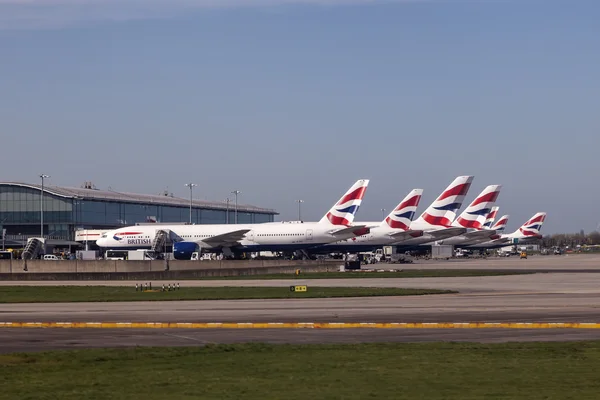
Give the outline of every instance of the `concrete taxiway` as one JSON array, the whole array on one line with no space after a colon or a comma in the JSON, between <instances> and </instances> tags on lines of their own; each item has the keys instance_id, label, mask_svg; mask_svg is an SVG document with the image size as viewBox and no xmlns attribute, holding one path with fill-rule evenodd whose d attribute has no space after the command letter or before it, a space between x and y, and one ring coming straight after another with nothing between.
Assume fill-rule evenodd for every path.
<instances>
[{"instance_id":1,"label":"concrete taxiway","mask_svg":"<svg viewBox=\"0 0 600 400\"><path fill-rule=\"evenodd\" d=\"M326 286L360 286L449 289L458 290L459 294L447 295L357 298L195 301L105 303L13 304L0 304L0 321L27 321L202 322L499 322L600 322L600 271L581 273L542 273L527 275L451 278L422 278L400 279L370 278L358 279L226 280L182 281L183 286L285 286L293 284L305 284L309 287ZM148 330L140 329L36 329L0 328L0 352L51 348L144 345L199 345L215 342L259 341L277 343L342 343L368 341L466 341L565 340L600 339L600 330L548 329L533 330L515 329L400 329L382 330L360 329L336 330L306 329L291 330L283 329ZM92 282L28 282L0 282L4 285L122 285L133 286L134 282L120 281ZM600 257L574 256L568 261L578 260L586 263L586 268L592 268L594 263L600 263ZM567 257L549 257L535 259L564 260L561 269L579 267L575 264L565 264ZM532 260L517 260L526 263Z\"/></svg>"},{"instance_id":2,"label":"concrete taxiway","mask_svg":"<svg viewBox=\"0 0 600 400\"><path fill-rule=\"evenodd\" d=\"M600 255L592 253L573 253L575 254L555 255L549 255L545 256L533 255L526 259L521 259L517 256L505 257L473 258L460 258L448 260L425 260L417 259L413 264L402 264L398 266L403 269L477 269L500 270L525 270L572 271L583 270L600 272ZM387 267L383 264L373 264L374 269L380 266Z\"/></svg>"}]
</instances>

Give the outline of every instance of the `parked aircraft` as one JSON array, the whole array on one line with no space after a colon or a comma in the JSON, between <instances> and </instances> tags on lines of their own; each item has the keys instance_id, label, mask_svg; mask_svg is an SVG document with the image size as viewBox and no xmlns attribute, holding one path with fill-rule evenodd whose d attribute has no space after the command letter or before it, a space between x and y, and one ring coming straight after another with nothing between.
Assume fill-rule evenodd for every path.
<instances>
[{"instance_id":1,"label":"parked aircraft","mask_svg":"<svg viewBox=\"0 0 600 400\"><path fill-rule=\"evenodd\" d=\"M490 185L485 188L459 216L452 224L452 226L466 228L467 232L453 237L435 242L438 245L451 245L458 246L465 245L472 242L485 241L492 239L496 232L494 229L485 229L484 225L501 190L502 185Z\"/></svg>"},{"instance_id":2,"label":"parked aircraft","mask_svg":"<svg viewBox=\"0 0 600 400\"><path fill-rule=\"evenodd\" d=\"M497 239L473 245L468 246L469 249L490 249L503 247L512 245L533 243L542 237L540 231L546 216L546 212L538 212L513 233L500 235ZM504 217L507 221L509 216L504 216L498 222L498 224L505 224Z\"/></svg>"},{"instance_id":3,"label":"parked aircraft","mask_svg":"<svg viewBox=\"0 0 600 400\"><path fill-rule=\"evenodd\" d=\"M372 251L383 246L393 243L423 235L423 231L412 230L410 226L421 198L423 189L413 189L383 221L379 222L359 222L360 225L365 225L370 228L370 232L354 237L310 249L309 253L344 253L348 252L353 253Z\"/></svg>"},{"instance_id":4,"label":"parked aircraft","mask_svg":"<svg viewBox=\"0 0 600 400\"><path fill-rule=\"evenodd\" d=\"M494 213L494 209L488 216L488 219L484 225L485 226L490 222L494 224L490 226L492 231L493 230L496 232L490 237L485 237L472 240L468 242L463 243L457 247L466 247L481 243L487 242L491 240L499 239L501 234L505 229L510 215L505 215L500 218L496 223L493 223L493 219L490 219L490 215ZM496 209L496 213L499 207L494 207Z\"/></svg>"},{"instance_id":5,"label":"parked aircraft","mask_svg":"<svg viewBox=\"0 0 600 400\"><path fill-rule=\"evenodd\" d=\"M418 219L412 222L410 226L411 230L420 231L424 231L420 237L395 242L392 244L401 247L412 247L431 242L459 235L464 233L468 230L463 227L453 227L452 222L456 216L456 211L461 208L465 197L472 183L474 176L458 176L441 194L421 215Z\"/></svg>"},{"instance_id":6,"label":"parked aircraft","mask_svg":"<svg viewBox=\"0 0 600 400\"><path fill-rule=\"evenodd\" d=\"M504 231L508 222L510 215L503 215L492 227L492 229L496 230L496 234L497 234Z\"/></svg>"},{"instance_id":7,"label":"parked aircraft","mask_svg":"<svg viewBox=\"0 0 600 400\"><path fill-rule=\"evenodd\" d=\"M486 220L483 226L486 229L492 229L493 224L494 226L494 221L497 215L499 208L498 206L493 206L495 207L492 207L491 211L487 216Z\"/></svg>"},{"instance_id":8,"label":"parked aircraft","mask_svg":"<svg viewBox=\"0 0 600 400\"><path fill-rule=\"evenodd\" d=\"M173 241L173 251L175 259L190 259L192 254L197 251L222 252L226 256L234 256L243 252L300 250L333 242L367 233L370 229L365 225L353 225L354 217L360 206L370 181L362 179L357 181L323 217L319 222L288 222L259 224L179 225L164 225L156 226L150 225L125 227L105 233L97 242L98 247L109 249L146 249L157 250L159 242L163 239L162 245L168 239Z\"/></svg>"}]
</instances>

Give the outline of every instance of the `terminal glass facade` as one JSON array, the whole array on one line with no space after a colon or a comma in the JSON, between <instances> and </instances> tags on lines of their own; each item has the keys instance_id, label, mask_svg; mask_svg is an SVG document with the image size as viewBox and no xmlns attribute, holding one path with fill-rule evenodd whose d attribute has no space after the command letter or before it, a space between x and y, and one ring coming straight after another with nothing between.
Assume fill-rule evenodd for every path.
<instances>
[{"instance_id":1,"label":"terminal glass facade","mask_svg":"<svg viewBox=\"0 0 600 400\"><path fill-rule=\"evenodd\" d=\"M7 235L25 235L40 234L41 212L41 191L32 188L13 186L0 186L0 224L7 230ZM47 195L44 195L44 233L50 236L69 237L70 226L73 222L73 205L70 199Z\"/></svg>"},{"instance_id":2,"label":"terminal glass facade","mask_svg":"<svg viewBox=\"0 0 600 400\"><path fill-rule=\"evenodd\" d=\"M75 229L107 229L147 222L175 223L188 222L190 214L189 207L164 204L152 204L112 201L88 198L78 198L58 196L44 191L44 234L48 237L73 240ZM41 217L41 189L7 184L1 184L0 189L0 227L6 229L9 236L39 236ZM199 224L222 224L235 222L235 211L233 206L228 210L192 207L192 222ZM240 211L237 216L238 223L261 223L274 221L274 213Z\"/></svg>"}]
</instances>

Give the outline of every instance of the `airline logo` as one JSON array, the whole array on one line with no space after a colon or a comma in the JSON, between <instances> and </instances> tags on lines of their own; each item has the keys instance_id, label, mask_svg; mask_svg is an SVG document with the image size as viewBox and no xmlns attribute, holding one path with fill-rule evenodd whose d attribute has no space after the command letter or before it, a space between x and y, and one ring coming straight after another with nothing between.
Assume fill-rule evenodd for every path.
<instances>
[{"instance_id":1,"label":"airline logo","mask_svg":"<svg viewBox=\"0 0 600 400\"><path fill-rule=\"evenodd\" d=\"M461 208L465 197L469 190L474 176L463 176L455 179L452 183L434 202L423 214L421 218L431 225L447 227L451 226L452 220L454 220L457 210Z\"/></svg>"},{"instance_id":2,"label":"airline logo","mask_svg":"<svg viewBox=\"0 0 600 400\"><path fill-rule=\"evenodd\" d=\"M349 226L354 221L354 217L362 202L368 186L368 180L360 180L346 193L326 215L327 219L334 225L342 225Z\"/></svg>"},{"instance_id":3,"label":"airline logo","mask_svg":"<svg viewBox=\"0 0 600 400\"><path fill-rule=\"evenodd\" d=\"M410 229L410 224L414 217L415 213L420 201L423 190L421 189L414 189L395 209L385 220L389 227L393 229L400 229L406 231Z\"/></svg>"},{"instance_id":4,"label":"airline logo","mask_svg":"<svg viewBox=\"0 0 600 400\"><path fill-rule=\"evenodd\" d=\"M509 216L510 215L504 215L493 225L492 229L497 231L498 232L504 231L505 228L508 222Z\"/></svg>"},{"instance_id":5,"label":"airline logo","mask_svg":"<svg viewBox=\"0 0 600 400\"><path fill-rule=\"evenodd\" d=\"M479 230L483 228L483 224L487 215L491 213L492 207L500 193L501 185L489 185L480 194L458 218L456 222L458 225L466 228L470 228Z\"/></svg>"},{"instance_id":6,"label":"airline logo","mask_svg":"<svg viewBox=\"0 0 600 400\"><path fill-rule=\"evenodd\" d=\"M126 243L123 241L126 240L127 245L147 245L151 244L151 239L146 238L144 239L124 238L127 236L141 235L143 233L141 232L119 232L114 235L113 234L113 239L122 243Z\"/></svg>"},{"instance_id":7,"label":"airline logo","mask_svg":"<svg viewBox=\"0 0 600 400\"><path fill-rule=\"evenodd\" d=\"M497 205L496 207L492 207L491 211L488 215L486 220L483 226L486 229L491 229L498 212L499 208Z\"/></svg>"},{"instance_id":8,"label":"airline logo","mask_svg":"<svg viewBox=\"0 0 600 400\"><path fill-rule=\"evenodd\" d=\"M539 232L546 217L546 213L538 213L521 227L520 226L519 231L526 237L541 237L541 234Z\"/></svg>"}]
</instances>

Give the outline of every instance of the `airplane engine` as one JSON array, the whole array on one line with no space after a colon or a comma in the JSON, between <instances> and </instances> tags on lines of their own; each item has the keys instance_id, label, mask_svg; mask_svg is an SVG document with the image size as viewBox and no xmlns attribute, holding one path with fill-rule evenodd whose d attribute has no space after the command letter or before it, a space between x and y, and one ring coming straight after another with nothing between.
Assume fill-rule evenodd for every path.
<instances>
[{"instance_id":1,"label":"airplane engine","mask_svg":"<svg viewBox=\"0 0 600 400\"><path fill-rule=\"evenodd\" d=\"M192 254L198 250L198 244L191 242L176 242L173 246L173 255L175 259L180 260L191 260Z\"/></svg>"}]
</instances>

